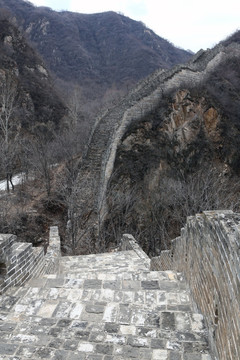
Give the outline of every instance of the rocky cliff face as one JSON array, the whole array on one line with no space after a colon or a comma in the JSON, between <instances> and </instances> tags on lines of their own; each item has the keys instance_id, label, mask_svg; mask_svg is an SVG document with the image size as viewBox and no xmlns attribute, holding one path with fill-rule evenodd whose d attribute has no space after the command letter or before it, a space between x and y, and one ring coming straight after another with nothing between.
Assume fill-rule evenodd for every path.
<instances>
[{"instance_id":1,"label":"rocky cliff face","mask_svg":"<svg viewBox=\"0 0 240 360\"><path fill-rule=\"evenodd\" d=\"M238 43L226 45L221 44L205 52L201 51L186 65L179 66L169 71L158 71L143 81L121 102L120 106L111 109L96 123L79 177L79 184L83 191L80 196L84 202L84 194L89 194L90 187L83 183L87 176L97 184L96 196L88 197L81 214L88 210L91 231L95 229L96 242L99 238L99 230L104 229L104 237L107 238L106 234L128 231L139 235L147 251L152 252L167 245L163 239L176 236L181 226L181 217L212 207L219 207L223 206L222 192L226 201L225 177L239 175L239 115L234 109L238 109L240 104L239 86L235 79L239 77L240 71L239 64L240 48Z\"/></svg>"},{"instance_id":2,"label":"rocky cliff face","mask_svg":"<svg viewBox=\"0 0 240 360\"><path fill-rule=\"evenodd\" d=\"M15 116L19 117L19 124L26 130L32 132L35 127L51 127L57 129L61 125L66 112L66 108L51 84L52 80L44 63L42 60L27 42L22 33L17 29L13 23L6 19L0 19L0 45L1 49L0 56L0 70L2 79L8 76L17 86L17 90L15 107L17 110Z\"/></svg>"},{"instance_id":3,"label":"rocky cliff face","mask_svg":"<svg viewBox=\"0 0 240 360\"><path fill-rule=\"evenodd\" d=\"M78 83L87 93L88 98L95 96L102 96L103 92L110 88L125 88L130 86L154 71L158 68L168 68L178 63L183 63L193 55L188 52L175 47L167 41L159 37L141 23L113 12L89 15L66 12L57 12L45 7L34 7L30 2L21 0L0 0L0 6L11 11L29 38L41 55L49 68L56 76L64 81Z\"/></svg>"}]
</instances>

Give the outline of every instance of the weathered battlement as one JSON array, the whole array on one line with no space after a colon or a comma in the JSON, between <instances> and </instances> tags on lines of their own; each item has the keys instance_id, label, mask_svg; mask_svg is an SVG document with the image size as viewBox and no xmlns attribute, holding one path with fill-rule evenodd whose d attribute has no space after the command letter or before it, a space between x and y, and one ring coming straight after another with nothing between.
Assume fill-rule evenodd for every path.
<instances>
[{"instance_id":1,"label":"weathered battlement","mask_svg":"<svg viewBox=\"0 0 240 360\"><path fill-rule=\"evenodd\" d=\"M182 272L190 288L193 298L196 303L198 308L204 316L209 332L209 339L212 350L218 359L225 360L230 360L240 359L240 249L240 214L236 214L231 211L204 211L203 213L188 218L186 226L182 230L181 236L173 241L171 250L162 252L160 256L151 259L151 268L155 270L163 270L172 269Z\"/></svg>"},{"instance_id":2,"label":"weathered battlement","mask_svg":"<svg viewBox=\"0 0 240 360\"><path fill-rule=\"evenodd\" d=\"M45 255L43 247L35 248L31 245L33 244L17 242L17 237L13 235L3 234L0 235L0 293L4 293L8 288L15 286L20 286L32 278L44 274L55 273L58 268L60 253L60 241L57 227L50 228L49 245Z\"/></svg>"}]
</instances>

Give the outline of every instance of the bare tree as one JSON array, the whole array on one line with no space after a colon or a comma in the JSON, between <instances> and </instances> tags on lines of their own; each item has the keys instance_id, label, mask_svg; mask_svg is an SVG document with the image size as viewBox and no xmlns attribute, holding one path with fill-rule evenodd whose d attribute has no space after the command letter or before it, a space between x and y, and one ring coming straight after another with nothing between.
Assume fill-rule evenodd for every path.
<instances>
[{"instance_id":1,"label":"bare tree","mask_svg":"<svg viewBox=\"0 0 240 360\"><path fill-rule=\"evenodd\" d=\"M13 162L16 155L16 140L17 138L16 123L14 120L14 114L16 111L17 105L18 87L17 82L13 75L10 73L5 72L1 77L0 96L0 125L1 147L1 161L2 169L5 175L7 182L7 191L10 191L9 183L11 183L13 191L14 187L12 181L13 170L14 168Z\"/></svg>"},{"instance_id":2,"label":"bare tree","mask_svg":"<svg viewBox=\"0 0 240 360\"><path fill-rule=\"evenodd\" d=\"M52 141L45 139L44 135L39 134L39 136L32 137L29 141L25 141L24 146L25 157L27 160L25 158L25 166L32 171L35 178L42 181L48 198L49 199L51 194L52 188L52 169L55 161L55 150Z\"/></svg>"},{"instance_id":3,"label":"bare tree","mask_svg":"<svg viewBox=\"0 0 240 360\"><path fill-rule=\"evenodd\" d=\"M206 210L231 209L234 211L240 211L240 188L239 179L226 173L221 169L208 165L191 174L184 174L162 173L158 184L154 189L150 188L147 181L138 186L129 184L122 178L115 177L108 190L108 212L104 226L102 228L107 239L114 237L117 244L119 235L127 231L136 237L146 252L150 255L157 255L163 250L169 248L171 240L179 235L181 229L186 222L187 217Z\"/></svg>"},{"instance_id":4,"label":"bare tree","mask_svg":"<svg viewBox=\"0 0 240 360\"><path fill-rule=\"evenodd\" d=\"M68 106L70 111L70 114L71 126L76 127L76 126L80 119L81 118L83 117L82 110L83 95L83 91L79 85L75 85L69 96L68 102Z\"/></svg>"},{"instance_id":5,"label":"bare tree","mask_svg":"<svg viewBox=\"0 0 240 360\"><path fill-rule=\"evenodd\" d=\"M225 174L219 169L210 166L206 166L192 174L184 175L180 174L173 177L166 174L161 176L158 189L154 193L145 189L144 201L145 207L145 235L148 240L148 252L153 255L169 247L170 241L172 239L180 234L180 229L185 225L187 217L206 210L232 209L234 211L239 211L240 207L240 187L239 180Z\"/></svg>"},{"instance_id":6,"label":"bare tree","mask_svg":"<svg viewBox=\"0 0 240 360\"><path fill-rule=\"evenodd\" d=\"M92 224L90 220L93 210L96 187L95 179L91 179L86 176L85 178L81 180L81 186L77 177L72 177L72 172L66 165L62 172L58 177L56 187L59 195L67 210L67 223L66 234L64 242L64 246L68 253L77 254L85 254L94 252L96 248L94 233L94 224ZM82 188L85 188L84 199L82 196Z\"/></svg>"}]
</instances>

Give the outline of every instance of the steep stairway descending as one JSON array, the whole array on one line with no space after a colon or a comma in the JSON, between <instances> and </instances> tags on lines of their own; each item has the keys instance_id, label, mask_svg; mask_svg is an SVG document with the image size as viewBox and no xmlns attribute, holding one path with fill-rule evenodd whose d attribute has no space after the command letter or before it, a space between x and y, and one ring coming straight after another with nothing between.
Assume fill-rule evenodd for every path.
<instances>
[{"instance_id":1,"label":"steep stairway descending","mask_svg":"<svg viewBox=\"0 0 240 360\"><path fill-rule=\"evenodd\" d=\"M59 274L33 279L23 287L9 291L0 298L0 360L46 359L83 360L128 360L132 359L143 360L211 360L206 339L206 333L201 315L193 312L189 294L181 275L171 271L162 272L150 271L148 261L138 257L133 250L112 253L73 257L65 257L61 258Z\"/></svg>"}]
</instances>

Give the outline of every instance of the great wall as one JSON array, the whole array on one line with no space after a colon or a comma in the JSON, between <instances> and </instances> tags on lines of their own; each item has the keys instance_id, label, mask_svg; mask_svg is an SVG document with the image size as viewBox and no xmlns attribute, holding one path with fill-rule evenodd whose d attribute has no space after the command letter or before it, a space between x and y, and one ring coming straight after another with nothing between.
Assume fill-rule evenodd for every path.
<instances>
[{"instance_id":1,"label":"great wall","mask_svg":"<svg viewBox=\"0 0 240 360\"><path fill-rule=\"evenodd\" d=\"M209 211L189 217L180 237L172 241L172 248L151 259L145 254L131 235L123 235L119 248L110 253L81 256L61 256L58 229L54 227L50 229L49 247L46 253L40 248L32 248L32 245L18 243L14 235L0 235L0 284L1 288L0 303L0 360L46 359L123 360L131 359L162 360L240 360L240 215L229 211Z\"/></svg>"},{"instance_id":2,"label":"great wall","mask_svg":"<svg viewBox=\"0 0 240 360\"><path fill-rule=\"evenodd\" d=\"M92 131L83 159L78 178L78 199L81 204L78 215L88 219L87 223L92 232L98 233L99 229L108 211L106 201L106 197L109 181L113 173L116 154L117 149L129 125L139 121L157 107L163 95L172 91L201 83L216 66L222 60L227 58L228 54L240 54L240 47L237 45L225 47L220 44L210 50L205 51L201 50L194 56L188 64L179 65L169 70L159 70L142 81L116 106L106 111L98 118ZM86 237L86 226L83 231Z\"/></svg>"},{"instance_id":3,"label":"great wall","mask_svg":"<svg viewBox=\"0 0 240 360\"><path fill-rule=\"evenodd\" d=\"M227 210L219 211L205 211L189 218L179 237L171 241L171 248L150 259L131 235L123 235L120 245L113 252L76 256L61 256L61 244L57 226L50 229L49 244L45 254L43 247L35 248L30 244L18 242L15 235L0 234L0 360L50 359L55 360L128 360L132 359L155 360L240 360L240 215ZM220 62L228 57L230 51L239 57L240 47L235 44L226 47L220 44L211 50L198 52L188 64L177 66L168 71L159 70L139 83L118 105L105 111L97 120L93 129L80 167L77 184L77 217L83 219L84 228L79 229L78 237L84 236L87 244L88 236L97 235L108 211L106 200L109 182L113 173L117 149L129 125L136 123L149 114L158 106L163 96L176 90L201 83Z\"/></svg>"}]
</instances>

